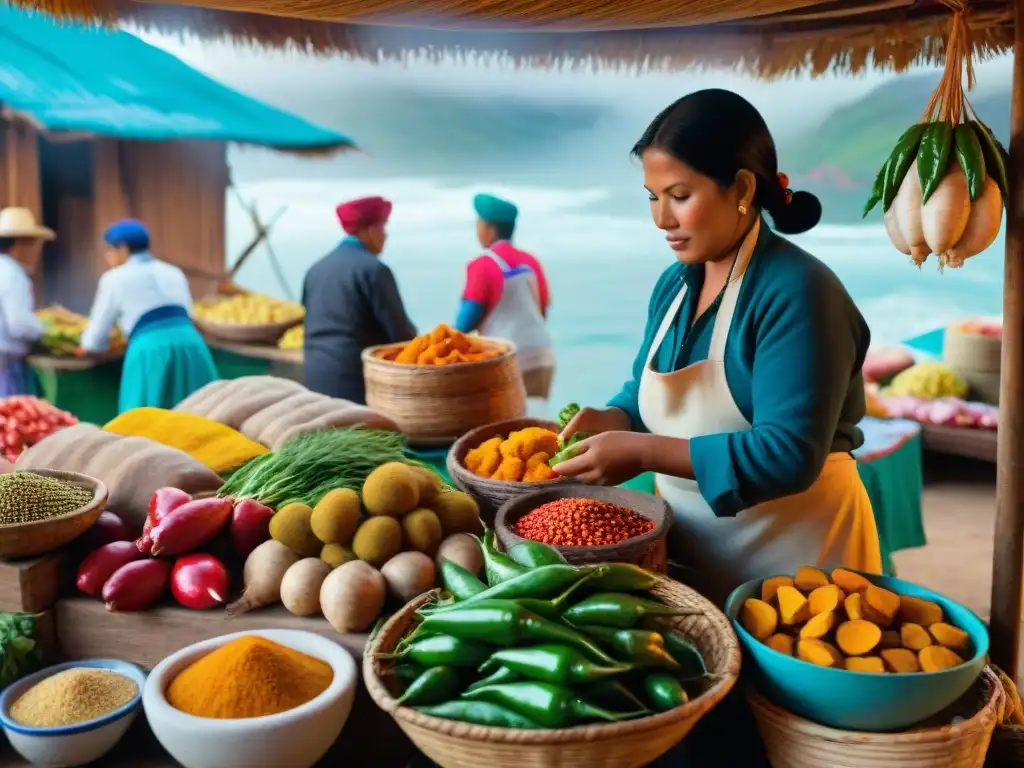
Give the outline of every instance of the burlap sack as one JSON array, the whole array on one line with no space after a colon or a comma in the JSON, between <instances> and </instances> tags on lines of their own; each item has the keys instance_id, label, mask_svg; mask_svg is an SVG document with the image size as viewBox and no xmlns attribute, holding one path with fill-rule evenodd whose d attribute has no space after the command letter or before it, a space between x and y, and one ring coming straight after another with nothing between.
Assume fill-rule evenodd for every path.
<instances>
[{"instance_id":1,"label":"burlap sack","mask_svg":"<svg viewBox=\"0 0 1024 768\"><path fill-rule=\"evenodd\" d=\"M59 430L23 452L16 463L17 469L55 469L83 473L88 459L106 445L120 439L120 436L105 431L94 425L86 423L79 424Z\"/></svg>"},{"instance_id":2,"label":"burlap sack","mask_svg":"<svg viewBox=\"0 0 1024 768\"><path fill-rule=\"evenodd\" d=\"M399 432L398 425L390 419L367 407L353 404L346 408L339 408L305 423L293 426L277 435L274 443L270 446L272 450L277 450L286 442L293 437L301 434L361 425L370 428Z\"/></svg>"},{"instance_id":3,"label":"burlap sack","mask_svg":"<svg viewBox=\"0 0 1024 768\"><path fill-rule=\"evenodd\" d=\"M289 410L281 414L266 426L260 433L259 442L269 446L275 445L280 434L295 427L312 421L336 410L346 408L352 405L349 401L331 398L323 395L318 395L316 400Z\"/></svg>"},{"instance_id":4,"label":"burlap sack","mask_svg":"<svg viewBox=\"0 0 1024 768\"><path fill-rule=\"evenodd\" d=\"M325 399L323 395L317 394L303 388L301 391L291 394L251 416L238 428L244 435L255 441L260 441L260 437L269 425L284 415L290 412Z\"/></svg>"},{"instance_id":5,"label":"burlap sack","mask_svg":"<svg viewBox=\"0 0 1024 768\"><path fill-rule=\"evenodd\" d=\"M149 499L158 488L166 486L178 488L191 494L216 491L224 482L217 474L185 453L142 437L120 437L96 452L86 464L82 472L102 480L108 488L109 496L106 509L118 515L129 524L141 529L146 517Z\"/></svg>"},{"instance_id":6,"label":"burlap sack","mask_svg":"<svg viewBox=\"0 0 1024 768\"><path fill-rule=\"evenodd\" d=\"M207 418L237 429L253 415L295 393L304 391L304 387L296 381L268 376L253 376L236 379L232 387L223 391L220 401L206 414Z\"/></svg>"},{"instance_id":7,"label":"burlap sack","mask_svg":"<svg viewBox=\"0 0 1024 768\"><path fill-rule=\"evenodd\" d=\"M175 406L173 410L201 416L205 416L220 400L220 394L232 385L232 380L225 380L221 379L210 383L196 391Z\"/></svg>"}]
</instances>

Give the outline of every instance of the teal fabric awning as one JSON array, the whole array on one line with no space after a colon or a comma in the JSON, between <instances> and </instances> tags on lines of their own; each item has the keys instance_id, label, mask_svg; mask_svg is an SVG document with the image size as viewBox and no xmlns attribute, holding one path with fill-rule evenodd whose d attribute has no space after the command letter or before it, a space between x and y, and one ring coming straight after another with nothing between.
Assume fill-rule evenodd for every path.
<instances>
[{"instance_id":1,"label":"teal fabric awning","mask_svg":"<svg viewBox=\"0 0 1024 768\"><path fill-rule=\"evenodd\" d=\"M128 139L161 141L195 139L252 144L287 150L332 150L355 144L348 136L316 125L240 93L195 70L176 57L123 31L58 22L50 17L0 4L0 107L28 116L44 130L55 132L82 132Z\"/></svg>"}]
</instances>

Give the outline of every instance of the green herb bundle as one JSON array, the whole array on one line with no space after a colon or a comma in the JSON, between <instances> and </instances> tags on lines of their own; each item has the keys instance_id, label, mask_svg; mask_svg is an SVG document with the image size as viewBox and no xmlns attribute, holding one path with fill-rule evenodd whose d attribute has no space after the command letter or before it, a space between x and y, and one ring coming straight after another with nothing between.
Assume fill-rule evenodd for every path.
<instances>
[{"instance_id":1,"label":"green herb bundle","mask_svg":"<svg viewBox=\"0 0 1024 768\"><path fill-rule=\"evenodd\" d=\"M220 494L243 498L253 498L276 509L288 503L299 502L312 507L329 491L338 488L348 488L359 493L367 476L381 464L397 461L412 464L421 464L410 459L405 453L403 436L399 433L354 427L300 435L289 440L278 450L257 457L233 473L220 490Z\"/></svg>"},{"instance_id":2,"label":"green herb bundle","mask_svg":"<svg viewBox=\"0 0 1024 768\"><path fill-rule=\"evenodd\" d=\"M37 670L42 666L42 648L39 642L38 629L38 618L37 614L0 612L0 689Z\"/></svg>"}]
</instances>

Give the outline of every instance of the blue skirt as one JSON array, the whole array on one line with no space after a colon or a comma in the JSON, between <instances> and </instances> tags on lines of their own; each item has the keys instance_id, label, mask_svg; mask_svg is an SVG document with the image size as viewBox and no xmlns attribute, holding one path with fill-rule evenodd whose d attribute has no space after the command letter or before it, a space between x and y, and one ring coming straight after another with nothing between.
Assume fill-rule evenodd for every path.
<instances>
[{"instance_id":1,"label":"blue skirt","mask_svg":"<svg viewBox=\"0 0 1024 768\"><path fill-rule=\"evenodd\" d=\"M171 316L140 323L132 332L125 357L119 395L119 413L141 407L172 408L195 391L219 378L210 350L188 316Z\"/></svg>"},{"instance_id":2,"label":"blue skirt","mask_svg":"<svg viewBox=\"0 0 1024 768\"><path fill-rule=\"evenodd\" d=\"M32 370L23 360L15 358L1 358L0 363L0 398L22 395L37 395L35 376Z\"/></svg>"}]
</instances>

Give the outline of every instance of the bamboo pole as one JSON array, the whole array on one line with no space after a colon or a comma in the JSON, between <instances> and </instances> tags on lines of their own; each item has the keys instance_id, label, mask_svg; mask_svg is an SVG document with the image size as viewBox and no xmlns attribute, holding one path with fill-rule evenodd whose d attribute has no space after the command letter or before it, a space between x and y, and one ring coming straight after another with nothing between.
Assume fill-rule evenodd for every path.
<instances>
[{"instance_id":1,"label":"bamboo pole","mask_svg":"<svg viewBox=\"0 0 1024 768\"><path fill-rule=\"evenodd\" d=\"M992 658L1014 681L1018 680L1022 600L1022 572L1024 568L1024 0L1014 0L1015 32L1011 114L1011 132L1004 277L1003 329L1001 371L1000 416L997 462L997 497L990 628Z\"/></svg>"}]
</instances>

